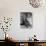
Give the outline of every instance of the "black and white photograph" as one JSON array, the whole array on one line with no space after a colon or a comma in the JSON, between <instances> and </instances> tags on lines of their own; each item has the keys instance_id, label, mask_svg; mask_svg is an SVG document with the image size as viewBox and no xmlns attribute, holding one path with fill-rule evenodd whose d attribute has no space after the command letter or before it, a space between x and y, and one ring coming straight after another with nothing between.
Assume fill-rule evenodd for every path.
<instances>
[{"instance_id":1,"label":"black and white photograph","mask_svg":"<svg viewBox=\"0 0 46 46\"><path fill-rule=\"evenodd\" d=\"M23 28L32 28L32 13L30 12L21 12L20 15L20 27Z\"/></svg>"}]
</instances>

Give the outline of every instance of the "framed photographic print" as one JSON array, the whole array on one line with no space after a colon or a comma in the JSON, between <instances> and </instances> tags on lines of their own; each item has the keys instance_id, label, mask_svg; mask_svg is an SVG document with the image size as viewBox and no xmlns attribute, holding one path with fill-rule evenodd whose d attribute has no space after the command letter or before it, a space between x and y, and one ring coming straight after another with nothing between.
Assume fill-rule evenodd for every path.
<instances>
[{"instance_id":1,"label":"framed photographic print","mask_svg":"<svg viewBox=\"0 0 46 46\"><path fill-rule=\"evenodd\" d=\"M23 28L32 28L33 21L32 18L32 13L30 12L21 12L20 15L20 27Z\"/></svg>"}]
</instances>

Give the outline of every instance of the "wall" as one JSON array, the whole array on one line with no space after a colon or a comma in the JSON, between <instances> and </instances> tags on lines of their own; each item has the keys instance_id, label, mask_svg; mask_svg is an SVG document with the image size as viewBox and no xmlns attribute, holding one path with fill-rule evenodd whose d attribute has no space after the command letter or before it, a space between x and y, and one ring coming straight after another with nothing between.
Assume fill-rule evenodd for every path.
<instances>
[{"instance_id":1,"label":"wall","mask_svg":"<svg viewBox=\"0 0 46 46\"><path fill-rule=\"evenodd\" d=\"M45 31L45 20L46 22L45 18L46 12L45 14L46 10L46 9L44 5L42 6L44 7L36 8L31 7L28 0L0 0L0 18L5 16L8 17L13 17L13 20L12 25L10 31L7 32L9 33L15 38L18 40L26 40L30 38L28 37L32 37L35 33L36 34L38 39L40 40L44 40L45 38L45 33L44 35ZM33 25L32 29L21 29L20 26L20 12L32 12L33 16ZM0 40L1 39L4 37L0 36ZM3 33L2 30L1 32L0 35L3 35L1 33Z\"/></svg>"}]
</instances>

